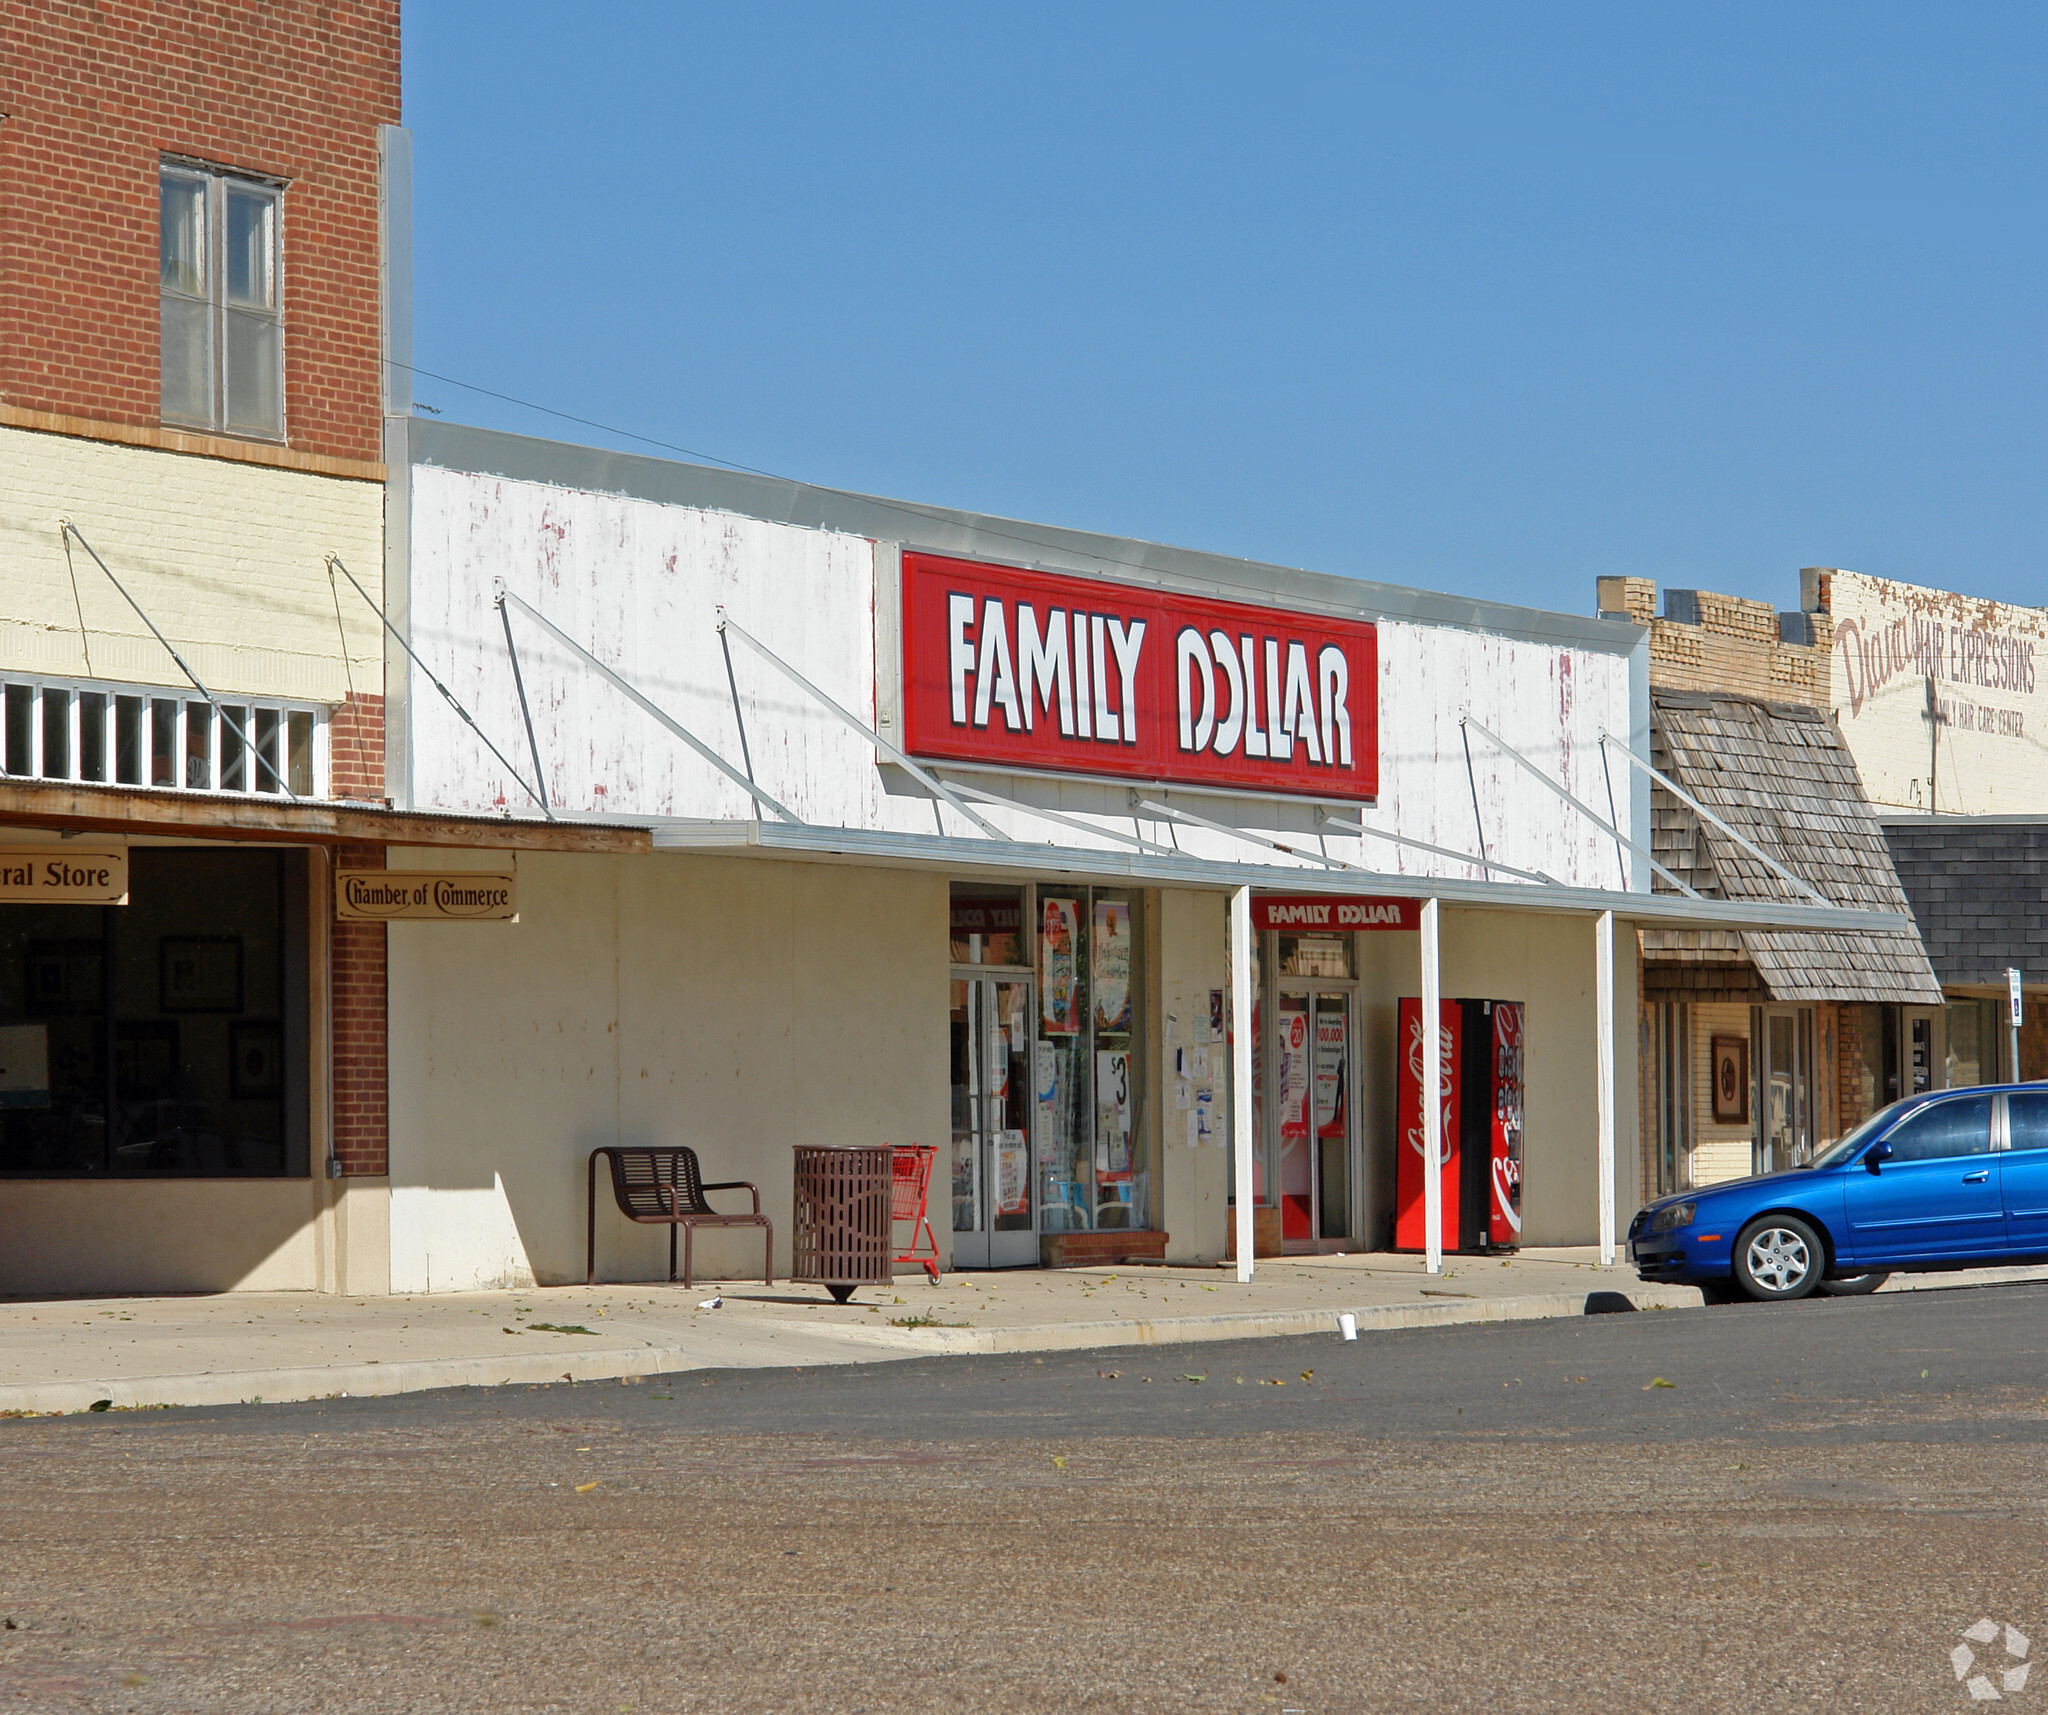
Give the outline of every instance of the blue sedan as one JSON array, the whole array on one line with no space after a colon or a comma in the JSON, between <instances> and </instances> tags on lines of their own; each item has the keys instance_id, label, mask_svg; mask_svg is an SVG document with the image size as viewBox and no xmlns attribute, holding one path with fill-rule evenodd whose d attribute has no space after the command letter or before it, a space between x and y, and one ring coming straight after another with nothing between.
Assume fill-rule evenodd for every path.
<instances>
[{"instance_id":1,"label":"blue sedan","mask_svg":"<svg viewBox=\"0 0 2048 1715\"><path fill-rule=\"evenodd\" d=\"M1931 1092L1881 1110L1807 1165L1661 1198L1640 1210L1629 1230L1629 1252L1642 1280L1696 1284L1711 1302L1795 1300L1816 1292L1848 1293L1873 1291L1890 1273L2048 1260L2048 1083Z\"/></svg>"}]
</instances>

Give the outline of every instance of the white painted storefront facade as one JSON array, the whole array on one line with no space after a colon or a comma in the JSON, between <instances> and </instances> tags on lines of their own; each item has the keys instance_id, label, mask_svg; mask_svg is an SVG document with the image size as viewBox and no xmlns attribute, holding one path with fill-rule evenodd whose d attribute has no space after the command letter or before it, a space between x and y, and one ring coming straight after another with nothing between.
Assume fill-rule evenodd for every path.
<instances>
[{"instance_id":1,"label":"white painted storefront facade","mask_svg":"<svg viewBox=\"0 0 2048 1715\"><path fill-rule=\"evenodd\" d=\"M483 743L417 670L391 711L393 792L410 809L537 815L536 780L554 814L652 826L652 856L521 854L517 921L390 925L391 1288L443 1290L581 1278L588 1151L613 1144L693 1145L709 1179L757 1182L787 1270L793 1144L927 1144L940 1150L930 1209L950 1265L948 1156L959 1144L963 993L981 983L1011 1008L993 1041L1002 1066L1020 1052L1035 1088L1054 1063L1047 948L1095 902L1135 926L1115 954L1130 1000L1076 1036L1133 1079L1113 1111L1097 1083L1095 1143L1055 1169L1044 1115L1022 1120L1033 1241L1105 1221L1161 1235L1168 1259L1251 1263L1255 1199L1287 1248L1381 1248L1394 1227L1399 999L1426 993L1518 1003L1526 1023L1520 1243L1609 1245L1637 1204L1634 1080L1635 952L1613 921L1802 922L1812 908L1711 906L1647 891L1648 789L1637 769L1603 765L1602 739L1647 755L1647 657L1641 630L493 434L414 424L401 596L411 646L491 741ZM1376 628L1378 663L1376 795L1370 803L958 763L898 762L905 553L1094 581L1112 598L1236 604ZM1435 900L1425 926L1302 939L1267 932L1233 969L1228 917L1257 891ZM1287 1078L1269 1016L1297 990L1334 1045L1314 1067L1316 1196L1288 1202ZM667 1235L618 1220L605 1201L596 1218L601 1276L660 1277ZM702 1234L699 1270L739 1276L760 1268L757 1231ZM1024 914L1013 941L960 934L962 892ZM727 765L721 771L530 618L571 638ZM391 847L391 868L447 870L449 853ZM1226 1015L1265 1020L1266 1040L1215 1026Z\"/></svg>"}]
</instances>

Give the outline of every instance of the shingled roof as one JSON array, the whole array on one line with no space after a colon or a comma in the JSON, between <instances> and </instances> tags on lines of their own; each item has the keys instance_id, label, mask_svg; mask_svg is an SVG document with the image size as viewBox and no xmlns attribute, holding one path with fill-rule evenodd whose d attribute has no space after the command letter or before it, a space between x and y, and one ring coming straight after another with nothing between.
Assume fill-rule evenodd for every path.
<instances>
[{"instance_id":1,"label":"shingled roof","mask_svg":"<svg viewBox=\"0 0 2048 1715\"><path fill-rule=\"evenodd\" d=\"M1834 905L1895 912L1910 926L1900 933L1645 931L1644 956L1649 965L1750 966L1770 1000L1937 1004L1943 999L1883 835L1834 723L1820 710L1729 695L1652 689L1653 765ZM1799 899L1796 889L1661 786L1652 786L1652 847L1659 861L1706 897L1750 900Z\"/></svg>"}]
</instances>

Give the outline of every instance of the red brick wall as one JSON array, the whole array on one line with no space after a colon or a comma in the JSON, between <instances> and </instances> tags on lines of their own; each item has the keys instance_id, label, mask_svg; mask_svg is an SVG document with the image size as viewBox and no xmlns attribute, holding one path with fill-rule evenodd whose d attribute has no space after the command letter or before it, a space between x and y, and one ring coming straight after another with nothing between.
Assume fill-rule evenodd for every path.
<instances>
[{"instance_id":1,"label":"red brick wall","mask_svg":"<svg viewBox=\"0 0 2048 1715\"><path fill-rule=\"evenodd\" d=\"M334 1013L334 1152L347 1176L384 1177L388 1172L387 926L381 923L335 921L332 926L332 989ZM384 867L385 853L381 847L339 847L335 864L344 869Z\"/></svg>"},{"instance_id":2,"label":"red brick wall","mask_svg":"<svg viewBox=\"0 0 2048 1715\"><path fill-rule=\"evenodd\" d=\"M159 423L158 157L166 152L285 179L283 255L287 441L304 452L372 461L381 457L377 125L400 122L399 0L98 0L0 0L0 298L0 404L145 428Z\"/></svg>"},{"instance_id":3,"label":"red brick wall","mask_svg":"<svg viewBox=\"0 0 2048 1715\"><path fill-rule=\"evenodd\" d=\"M384 745L384 698L380 695L351 692L333 712L329 727L331 793L335 798L385 799Z\"/></svg>"}]
</instances>

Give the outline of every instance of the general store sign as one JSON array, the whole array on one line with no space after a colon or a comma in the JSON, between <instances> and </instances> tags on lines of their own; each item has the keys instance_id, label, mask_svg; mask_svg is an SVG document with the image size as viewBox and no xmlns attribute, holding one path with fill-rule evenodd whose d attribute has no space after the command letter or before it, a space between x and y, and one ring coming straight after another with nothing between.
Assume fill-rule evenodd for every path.
<instances>
[{"instance_id":1,"label":"general store sign","mask_svg":"<svg viewBox=\"0 0 2048 1715\"><path fill-rule=\"evenodd\" d=\"M1377 795L1377 639L1372 623L1206 599L1148 588L1038 573L917 553L903 555L903 693L905 750L922 757L1058 772L1361 801Z\"/></svg>"},{"instance_id":2,"label":"general store sign","mask_svg":"<svg viewBox=\"0 0 2048 1715\"><path fill-rule=\"evenodd\" d=\"M86 849L66 844L0 849L0 902L49 904L116 905L128 903L128 856L125 848Z\"/></svg>"},{"instance_id":3,"label":"general store sign","mask_svg":"<svg viewBox=\"0 0 2048 1715\"><path fill-rule=\"evenodd\" d=\"M515 876L506 873L345 870L338 872L335 893L338 920L392 921L517 920Z\"/></svg>"},{"instance_id":4,"label":"general store sign","mask_svg":"<svg viewBox=\"0 0 2048 1715\"><path fill-rule=\"evenodd\" d=\"M1358 930L1418 930L1420 901L1408 898L1371 896L1307 895L1295 896L1255 895L1252 901L1253 927L1259 931L1334 933Z\"/></svg>"}]
</instances>

